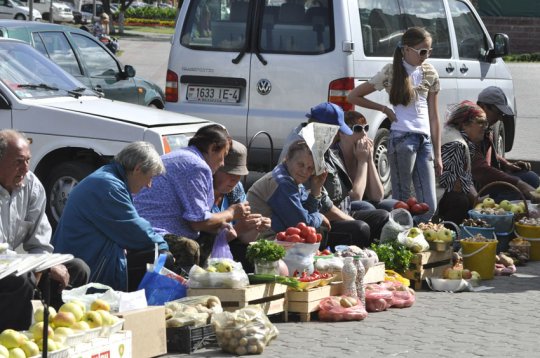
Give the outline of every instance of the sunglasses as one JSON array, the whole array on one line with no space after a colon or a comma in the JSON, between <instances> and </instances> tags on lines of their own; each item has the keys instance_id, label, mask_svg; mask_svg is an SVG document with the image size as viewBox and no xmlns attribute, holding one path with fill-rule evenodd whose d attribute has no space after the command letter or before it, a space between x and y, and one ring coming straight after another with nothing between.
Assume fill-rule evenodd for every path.
<instances>
[{"instance_id":1,"label":"sunglasses","mask_svg":"<svg viewBox=\"0 0 540 358\"><path fill-rule=\"evenodd\" d=\"M353 132L358 133L364 131L367 133L369 130L369 126L368 124L364 125L358 124L356 124L352 126L351 129Z\"/></svg>"},{"instance_id":2,"label":"sunglasses","mask_svg":"<svg viewBox=\"0 0 540 358\"><path fill-rule=\"evenodd\" d=\"M484 130L488 128L489 124L488 121L480 121L476 120L475 123L481 126Z\"/></svg>"},{"instance_id":3,"label":"sunglasses","mask_svg":"<svg viewBox=\"0 0 540 358\"><path fill-rule=\"evenodd\" d=\"M412 47L410 47L408 48L414 51L420 56L422 57L431 55L432 51L432 49L423 48L419 49L416 49Z\"/></svg>"}]
</instances>

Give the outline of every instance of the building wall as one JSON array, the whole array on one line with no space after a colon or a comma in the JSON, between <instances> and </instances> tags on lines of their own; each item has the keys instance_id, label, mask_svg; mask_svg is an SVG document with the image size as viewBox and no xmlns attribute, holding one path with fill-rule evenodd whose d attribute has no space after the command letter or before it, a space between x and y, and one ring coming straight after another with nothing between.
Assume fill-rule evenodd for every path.
<instances>
[{"instance_id":1,"label":"building wall","mask_svg":"<svg viewBox=\"0 0 540 358\"><path fill-rule=\"evenodd\" d=\"M540 52L540 18L534 17L487 17L483 16L482 19L491 36L492 36L496 33L506 33L510 39L510 53L514 54Z\"/></svg>"}]
</instances>

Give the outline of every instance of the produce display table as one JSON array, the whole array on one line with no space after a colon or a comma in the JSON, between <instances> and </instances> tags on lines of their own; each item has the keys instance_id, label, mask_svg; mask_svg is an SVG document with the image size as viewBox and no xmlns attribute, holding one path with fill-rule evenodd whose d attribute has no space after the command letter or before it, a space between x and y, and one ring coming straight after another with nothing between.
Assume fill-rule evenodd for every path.
<instances>
[{"instance_id":1,"label":"produce display table","mask_svg":"<svg viewBox=\"0 0 540 358\"><path fill-rule=\"evenodd\" d=\"M451 266L451 262L453 251L452 247L444 251L441 252L432 250L415 254L411 264L412 268L405 272L404 276L412 281L414 285L413 289L418 290L422 288L422 284L426 277L442 277L443 271L447 268Z\"/></svg>"},{"instance_id":2,"label":"produce display table","mask_svg":"<svg viewBox=\"0 0 540 358\"><path fill-rule=\"evenodd\" d=\"M188 296L193 296L210 295L217 296L221 301L223 309L227 311L233 311L254 304L259 304L267 315L281 313L285 312L287 286L277 283L268 283L266 284L260 284L250 285L244 288L192 288L188 289Z\"/></svg>"},{"instance_id":3,"label":"produce display table","mask_svg":"<svg viewBox=\"0 0 540 358\"><path fill-rule=\"evenodd\" d=\"M367 270L364 277L364 284L383 282L385 278L385 264L384 262L380 262L367 269Z\"/></svg>"},{"instance_id":4,"label":"produce display table","mask_svg":"<svg viewBox=\"0 0 540 358\"><path fill-rule=\"evenodd\" d=\"M288 321L288 313L298 313L301 322L309 322L310 320L311 312L319 311L319 304L321 300L327 297L340 295L342 292L342 281L338 282L333 282L325 286L313 288L306 291L297 291L291 290L287 291L287 302L285 316L285 321Z\"/></svg>"}]
</instances>

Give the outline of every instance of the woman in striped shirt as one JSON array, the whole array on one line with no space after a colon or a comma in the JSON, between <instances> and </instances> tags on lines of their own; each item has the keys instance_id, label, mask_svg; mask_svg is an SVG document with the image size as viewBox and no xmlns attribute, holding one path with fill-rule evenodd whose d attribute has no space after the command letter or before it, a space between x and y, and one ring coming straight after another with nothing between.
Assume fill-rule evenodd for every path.
<instances>
[{"instance_id":1,"label":"woman in striped shirt","mask_svg":"<svg viewBox=\"0 0 540 358\"><path fill-rule=\"evenodd\" d=\"M476 144L481 141L488 126L485 112L477 105L469 101L463 101L453 108L443 129L441 150L443 169L440 179L440 184L445 190L438 207L438 217L459 224L467 217L467 213L475 204L477 197L477 193L472 180L471 165L472 156L476 151Z\"/></svg>"}]
</instances>

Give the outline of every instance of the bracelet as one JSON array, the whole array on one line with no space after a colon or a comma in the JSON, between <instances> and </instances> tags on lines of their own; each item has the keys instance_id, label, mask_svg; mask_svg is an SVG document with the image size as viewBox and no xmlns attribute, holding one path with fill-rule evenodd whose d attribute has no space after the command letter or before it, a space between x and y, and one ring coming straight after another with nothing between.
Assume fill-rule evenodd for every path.
<instances>
[{"instance_id":1,"label":"bracelet","mask_svg":"<svg viewBox=\"0 0 540 358\"><path fill-rule=\"evenodd\" d=\"M315 195L311 194L313 197L314 198L318 200L320 200L322 196L322 193L318 194L320 195Z\"/></svg>"},{"instance_id":2,"label":"bracelet","mask_svg":"<svg viewBox=\"0 0 540 358\"><path fill-rule=\"evenodd\" d=\"M382 108L381 112L385 114L387 114L385 112L387 108L387 106L383 105Z\"/></svg>"}]
</instances>

